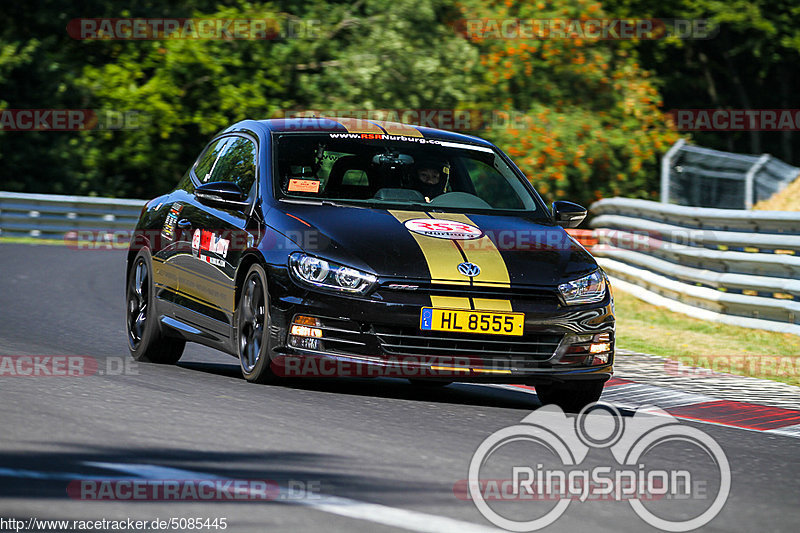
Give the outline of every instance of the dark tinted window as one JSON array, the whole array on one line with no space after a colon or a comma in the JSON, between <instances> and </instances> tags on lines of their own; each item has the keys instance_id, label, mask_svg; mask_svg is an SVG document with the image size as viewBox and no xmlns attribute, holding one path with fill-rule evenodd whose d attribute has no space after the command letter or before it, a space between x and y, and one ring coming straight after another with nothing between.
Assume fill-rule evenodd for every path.
<instances>
[{"instance_id":1,"label":"dark tinted window","mask_svg":"<svg viewBox=\"0 0 800 533\"><path fill-rule=\"evenodd\" d=\"M491 147L433 139L386 135L362 135L346 133L284 134L277 137L275 144L275 157L277 161L276 190L281 196L310 198L381 205L403 205L413 207L427 207L459 211L517 211L536 214L542 218L549 218L549 214L539 205L526 187L522 178L505 161L501 154Z\"/></svg>"},{"instance_id":2,"label":"dark tinted window","mask_svg":"<svg viewBox=\"0 0 800 533\"><path fill-rule=\"evenodd\" d=\"M486 201L495 208L504 209L523 209L524 205L508 180L498 179L501 175L496 167L482 160L470 158L460 158L461 163L467 172L475 190L475 194Z\"/></svg>"},{"instance_id":3,"label":"dark tinted window","mask_svg":"<svg viewBox=\"0 0 800 533\"><path fill-rule=\"evenodd\" d=\"M191 172L187 170L186 172L179 182L176 188L191 193L194 191L194 184L191 178Z\"/></svg>"},{"instance_id":4,"label":"dark tinted window","mask_svg":"<svg viewBox=\"0 0 800 533\"><path fill-rule=\"evenodd\" d=\"M221 138L209 145L199 160L195 168L195 174L201 183L224 181L236 183L246 194L251 190L255 181L256 171L256 146L251 140L241 137L234 136Z\"/></svg>"}]
</instances>

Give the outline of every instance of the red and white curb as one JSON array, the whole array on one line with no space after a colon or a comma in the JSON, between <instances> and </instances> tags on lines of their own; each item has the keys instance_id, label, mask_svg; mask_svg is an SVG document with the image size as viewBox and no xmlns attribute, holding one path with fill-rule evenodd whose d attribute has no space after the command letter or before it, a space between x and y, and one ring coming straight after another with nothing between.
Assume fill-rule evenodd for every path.
<instances>
[{"instance_id":1,"label":"red and white curb","mask_svg":"<svg viewBox=\"0 0 800 533\"><path fill-rule=\"evenodd\" d=\"M761 405L743 401L717 399L706 395L638 383L619 378L613 378L606 385L601 400L622 408L635 409L648 404L655 405L669 414L678 418L777 434L800 438L800 410Z\"/></svg>"},{"instance_id":2,"label":"red and white curb","mask_svg":"<svg viewBox=\"0 0 800 533\"><path fill-rule=\"evenodd\" d=\"M625 410L634 410L647 406L656 406L676 418L791 437L800 438L800 387L751 377L717 373L710 371L699 373L700 378L679 376L669 372L670 359L620 350L615 365L616 374L606 385L600 401ZM535 387L520 385L493 385L499 388L535 394Z\"/></svg>"},{"instance_id":3,"label":"red and white curb","mask_svg":"<svg viewBox=\"0 0 800 533\"><path fill-rule=\"evenodd\" d=\"M634 410L647 406L655 406L676 418L792 437L800 439L800 410L760 405L741 401L716 399L708 396L637 383L619 378L612 378L606 385L600 401L624 410ZM523 385L492 385L496 387L521 392L535 393L535 387Z\"/></svg>"}]
</instances>

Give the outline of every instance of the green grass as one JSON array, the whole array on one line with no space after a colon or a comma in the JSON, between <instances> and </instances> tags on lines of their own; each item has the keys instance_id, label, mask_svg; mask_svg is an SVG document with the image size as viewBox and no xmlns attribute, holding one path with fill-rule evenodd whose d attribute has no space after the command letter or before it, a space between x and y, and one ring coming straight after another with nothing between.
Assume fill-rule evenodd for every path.
<instances>
[{"instance_id":1,"label":"green grass","mask_svg":"<svg viewBox=\"0 0 800 533\"><path fill-rule=\"evenodd\" d=\"M36 245L40 244L45 245L67 245L66 241L62 239L48 239L29 237L0 237L0 243L27 244L32 244Z\"/></svg>"},{"instance_id":2,"label":"green grass","mask_svg":"<svg viewBox=\"0 0 800 533\"><path fill-rule=\"evenodd\" d=\"M800 386L800 336L739 327L700 320L650 304L617 289L614 293L617 324L617 344L619 348L668 357L689 365L709 367L719 371L764 378Z\"/></svg>"}]
</instances>

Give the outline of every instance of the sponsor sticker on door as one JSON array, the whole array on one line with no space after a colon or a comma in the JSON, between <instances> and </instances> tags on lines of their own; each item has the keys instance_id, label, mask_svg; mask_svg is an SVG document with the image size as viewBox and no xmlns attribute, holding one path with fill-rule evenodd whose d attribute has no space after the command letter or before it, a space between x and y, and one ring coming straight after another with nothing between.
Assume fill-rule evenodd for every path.
<instances>
[{"instance_id":1,"label":"sponsor sticker on door","mask_svg":"<svg viewBox=\"0 0 800 533\"><path fill-rule=\"evenodd\" d=\"M226 262L218 257L213 257L206 254L211 253L226 259L230 241L212 232L198 229L193 233L192 246L193 253L201 260L219 266L224 266Z\"/></svg>"}]
</instances>

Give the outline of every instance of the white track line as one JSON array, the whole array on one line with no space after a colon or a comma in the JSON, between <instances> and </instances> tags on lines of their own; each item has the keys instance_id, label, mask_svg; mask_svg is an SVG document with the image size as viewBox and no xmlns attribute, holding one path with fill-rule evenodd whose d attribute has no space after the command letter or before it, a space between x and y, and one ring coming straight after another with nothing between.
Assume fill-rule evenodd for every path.
<instances>
[{"instance_id":1,"label":"white track line","mask_svg":"<svg viewBox=\"0 0 800 533\"><path fill-rule=\"evenodd\" d=\"M764 432L797 438L800 438L800 424L796 425L786 426L778 428L767 430Z\"/></svg>"},{"instance_id":2,"label":"white track line","mask_svg":"<svg viewBox=\"0 0 800 533\"><path fill-rule=\"evenodd\" d=\"M340 497L321 494L315 494L314 499L293 499L286 487L280 486L281 498L274 501L302 505L316 510L350 518L372 522L416 532L431 533L447 532L470 533L496 532L502 530L473 523L435 515ZM148 479L192 480L199 479L226 479L215 475L155 465L99 462L85 462L86 465L124 472Z\"/></svg>"},{"instance_id":3,"label":"white track line","mask_svg":"<svg viewBox=\"0 0 800 533\"><path fill-rule=\"evenodd\" d=\"M654 405L663 409L712 401L716 399L709 396L644 384L632 383L615 385L605 388L601 397L601 401L605 401L616 405L635 409L647 405Z\"/></svg>"}]
</instances>

